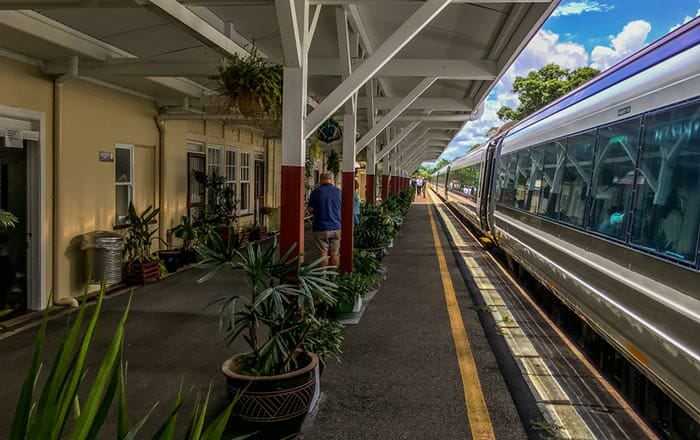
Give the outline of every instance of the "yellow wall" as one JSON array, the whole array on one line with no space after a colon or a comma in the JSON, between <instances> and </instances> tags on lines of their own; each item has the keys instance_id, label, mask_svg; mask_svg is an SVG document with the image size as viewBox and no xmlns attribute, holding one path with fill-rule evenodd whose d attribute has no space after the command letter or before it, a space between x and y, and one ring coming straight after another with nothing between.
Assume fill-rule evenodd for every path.
<instances>
[{"instance_id":1,"label":"yellow wall","mask_svg":"<svg viewBox=\"0 0 700 440\"><path fill-rule=\"evenodd\" d=\"M281 140L264 138L262 130L213 121L167 121L160 125L162 136L156 123L157 110L153 101L114 90L78 79L72 79L56 89L52 81L44 77L37 67L0 57L0 104L44 113L46 124L44 136L46 148L46 217L43 222L47 254L47 298L55 288L57 298L67 298L81 295L86 283L85 253L81 249L83 234L98 230L113 230L115 218L115 162L99 162L99 152L115 152L116 144L134 145L134 205L139 212L151 205L162 208L159 224L161 238L174 245L179 244L166 232L179 224L186 212L187 186L187 140L204 143L203 153L209 143L252 153L250 167L251 209L253 205L254 167L256 153L261 153L265 161L266 185L265 206L279 207L281 192ZM239 218L239 224L253 222L252 214ZM55 189L53 183L54 157L58 168ZM57 234L54 251L52 231L55 218ZM278 209L270 226L278 228ZM56 267L55 287L52 272L54 262ZM56 207L55 216L53 210L54 198Z\"/></svg>"},{"instance_id":2,"label":"yellow wall","mask_svg":"<svg viewBox=\"0 0 700 440\"><path fill-rule=\"evenodd\" d=\"M52 204L53 184L53 83L45 78L37 67L0 57L0 104L42 113L45 115L45 130L43 134L45 145L45 169L43 170L46 186L45 212L46 216L42 221L42 239L45 245L46 255L46 297L50 297L52 274L53 239L52 228L53 208Z\"/></svg>"},{"instance_id":3,"label":"yellow wall","mask_svg":"<svg viewBox=\"0 0 700 440\"><path fill-rule=\"evenodd\" d=\"M84 254L80 247L83 234L97 230L112 230L115 219L115 162L98 162L99 151L114 152L116 143L134 145L134 204L138 212L156 203L154 186L155 176L155 149L158 142L158 132L155 121L157 113L154 102L74 79L60 87L60 106L56 115L61 127L58 145L59 172L57 202L58 210L56 219L59 233L57 291L61 297L80 295L85 285L85 267Z\"/></svg>"}]
</instances>

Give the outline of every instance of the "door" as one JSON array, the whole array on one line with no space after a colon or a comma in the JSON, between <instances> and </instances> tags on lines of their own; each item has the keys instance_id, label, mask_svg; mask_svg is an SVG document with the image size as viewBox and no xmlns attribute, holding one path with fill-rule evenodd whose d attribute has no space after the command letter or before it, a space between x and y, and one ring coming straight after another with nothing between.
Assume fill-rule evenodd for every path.
<instances>
[{"instance_id":1,"label":"door","mask_svg":"<svg viewBox=\"0 0 700 440\"><path fill-rule=\"evenodd\" d=\"M197 181L196 176L198 172L204 173L206 165L206 158L204 154L198 153L187 153L187 159L188 168L187 170L188 180L187 203L187 213L190 218L196 218L199 214L200 209L204 206L205 197L203 184Z\"/></svg>"},{"instance_id":2,"label":"door","mask_svg":"<svg viewBox=\"0 0 700 440\"><path fill-rule=\"evenodd\" d=\"M264 162L256 160L255 162L254 175L254 197L255 219L256 223L263 225L263 219L259 209L264 206L265 184L265 171Z\"/></svg>"},{"instance_id":3,"label":"door","mask_svg":"<svg viewBox=\"0 0 700 440\"><path fill-rule=\"evenodd\" d=\"M0 209L14 215L18 221L12 226L0 226L0 309L8 308L18 311L12 315L27 310L27 260L29 241L30 237L28 223L27 152L26 141L19 141L19 145L14 144L5 137L0 137Z\"/></svg>"}]
</instances>

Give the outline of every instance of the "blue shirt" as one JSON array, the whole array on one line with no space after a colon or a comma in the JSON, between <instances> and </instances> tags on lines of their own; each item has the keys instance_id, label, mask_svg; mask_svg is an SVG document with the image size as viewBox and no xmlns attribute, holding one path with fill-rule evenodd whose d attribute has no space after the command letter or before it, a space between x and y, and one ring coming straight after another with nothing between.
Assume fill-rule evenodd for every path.
<instances>
[{"instance_id":1,"label":"blue shirt","mask_svg":"<svg viewBox=\"0 0 700 440\"><path fill-rule=\"evenodd\" d=\"M313 231L332 231L341 229L341 214L342 196L340 190L331 184L323 184L311 193L309 201L309 207L313 209Z\"/></svg>"},{"instance_id":2,"label":"blue shirt","mask_svg":"<svg viewBox=\"0 0 700 440\"><path fill-rule=\"evenodd\" d=\"M361 201L358 193L356 191L354 194L353 200L354 204L353 209L353 222L355 225L359 224L359 216L361 209Z\"/></svg>"}]
</instances>

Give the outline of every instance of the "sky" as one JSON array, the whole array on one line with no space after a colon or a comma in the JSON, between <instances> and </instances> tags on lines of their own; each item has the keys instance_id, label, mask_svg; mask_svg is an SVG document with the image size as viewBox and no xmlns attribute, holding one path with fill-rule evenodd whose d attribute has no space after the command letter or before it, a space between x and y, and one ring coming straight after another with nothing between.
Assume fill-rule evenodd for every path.
<instances>
[{"instance_id":1,"label":"sky","mask_svg":"<svg viewBox=\"0 0 700 440\"><path fill-rule=\"evenodd\" d=\"M571 70L585 66L591 66L602 71L660 38L672 30L700 15L700 0L673 0L669 1L649 0L561 0L559 5L497 84L487 98L483 116L477 121L469 122L452 141L440 158L451 159L464 155L474 144L485 142L488 129L504 123L495 115L503 104L515 109L518 104L517 96L511 92L514 79L518 76L526 76L529 71L538 69L551 61Z\"/></svg>"}]
</instances>

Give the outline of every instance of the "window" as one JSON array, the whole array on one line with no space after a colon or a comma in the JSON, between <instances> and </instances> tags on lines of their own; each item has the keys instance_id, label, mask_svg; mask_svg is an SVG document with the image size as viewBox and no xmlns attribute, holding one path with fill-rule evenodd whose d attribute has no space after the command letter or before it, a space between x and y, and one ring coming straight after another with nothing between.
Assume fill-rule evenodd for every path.
<instances>
[{"instance_id":1,"label":"window","mask_svg":"<svg viewBox=\"0 0 700 440\"><path fill-rule=\"evenodd\" d=\"M564 162L566 152L561 140L547 143L544 150L544 160L542 178L543 178L539 209L539 213L555 219L559 219L559 215L557 209L557 204L561 187L561 183L563 178Z\"/></svg>"},{"instance_id":2,"label":"window","mask_svg":"<svg viewBox=\"0 0 700 440\"><path fill-rule=\"evenodd\" d=\"M115 224L119 225L127 223L128 211L129 206L133 201L133 146L129 145L117 145L115 151Z\"/></svg>"},{"instance_id":3,"label":"window","mask_svg":"<svg viewBox=\"0 0 700 440\"><path fill-rule=\"evenodd\" d=\"M221 147L212 145L207 147L207 176L221 175Z\"/></svg>"},{"instance_id":4,"label":"window","mask_svg":"<svg viewBox=\"0 0 700 440\"><path fill-rule=\"evenodd\" d=\"M700 178L700 104L695 103L646 116L642 151L636 180L637 188L636 204L631 236L632 242L646 250L677 259L694 262L700 215L700 193L697 189Z\"/></svg>"},{"instance_id":5,"label":"window","mask_svg":"<svg viewBox=\"0 0 700 440\"><path fill-rule=\"evenodd\" d=\"M499 171L498 178L500 185L499 202L503 203L510 206L514 205L515 180L515 176L517 161L517 154L511 153L501 157L499 161Z\"/></svg>"},{"instance_id":6,"label":"window","mask_svg":"<svg viewBox=\"0 0 700 440\"><path fill-rule=\"evenodd\" d=\"M626 224L629 217L630 204L635 177L635 170L636 156L639 143L640 119L635 119L604 127L599 129L598 150L593 179L591 209L589 221L589 228L602 234L619 239L624 240L626 232Z\"/></svg>"},{"instance_id":7,"label":"window","mask_svg":"<svg viewBox=\"0 0 700 440\"><path fill-rule=\"evenodd\" d=\"M240 155L240 200L239 200L241 212L249 212L250 208L250 153L241 152Z\"/></svg>"},{"instance_id":8,"label":"window","mask_svg":"<svg viewBox=\"0 0 700 440\"><path fill-rule=\"evenodd\" d=\"M528 200L526 203L526 209L532 213L537 213L539 208L542 183L542 179L544 158L544 146L538 146L530 151L530 160L531 164L529 186Z\"/></svg>"},{"instance_id":9,"label":"window","mask_svg":"<svg viewBox=\"0 0 700 440\"><path fill-rule=\"evenodd\" d=\"M530 175L530 154L529 150L522 150L517 153L517 163L515 179L515 193L514 206L521 209L525 209L528 196L528 187Z\"/></svg>"},{"instance_id":10,"label":"window","mask_svg":"<svg viewBox=\"0 0 700 440\"><path fill-rule=\"evenodd\" d=\"M225 151L225 158L224 169L225 185L226 189L231 192L233 200L237 199L236 198L236 151L232 149L227 148Z\"/></svg>"},{"instance_id":11,"label":"window","mask_svg":"<svg viewBox=\"0 0 700 440\"><path fill-rule=\"evenodd\" d=\"M590 183L590 177L593 166L593 162L595 142L595 130L568 138L566 150L566 157L559 196L557 203L557 211L561 221L577 226L583 226L588 187Z\"/></svg>"}]
</instances>

